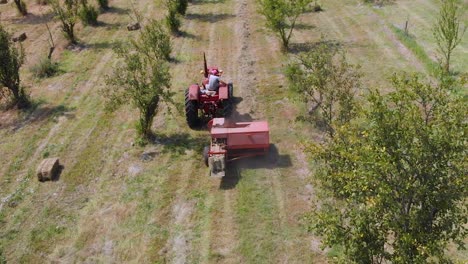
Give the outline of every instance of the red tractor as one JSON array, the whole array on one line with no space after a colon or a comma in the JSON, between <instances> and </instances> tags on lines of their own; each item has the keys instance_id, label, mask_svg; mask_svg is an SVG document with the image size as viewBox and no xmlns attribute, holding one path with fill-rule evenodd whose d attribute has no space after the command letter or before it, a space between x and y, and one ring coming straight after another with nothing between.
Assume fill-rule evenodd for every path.
<instances>
[{"instance_id":1,"label":"red tractor","mask_svg":"<svg viewBox=\"0 0 468 264\"><path fill-rule=\"evenodd\" d=\"M233 87L232 83L224 84L220 84L218 91L214 94L206 93L208 84L209 77L213 71L223 72L216 67L207 67L206 58L204 54L204 70L201 72L205 75L201 85L197 84L192 85L185 91L185 106L186 120L190 128L194 128L200 125L201 121L207 121L217 117L226 117L231 114L233 106Z\"/></svg>"}]
</instances>

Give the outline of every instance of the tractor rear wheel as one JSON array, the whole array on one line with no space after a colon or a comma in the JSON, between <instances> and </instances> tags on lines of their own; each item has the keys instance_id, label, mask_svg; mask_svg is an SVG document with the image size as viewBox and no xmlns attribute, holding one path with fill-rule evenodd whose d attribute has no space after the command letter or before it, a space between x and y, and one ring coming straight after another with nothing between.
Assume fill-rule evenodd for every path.
<instances>
[{"instance_id":1,"label":"tractor rear wheel","mask_svg":"<svg viewBox=\"0 0 468 264\"><path fill-rule=\"evenodd\" d=\"M229 100L231 100L232 102L233 98L233 85L232 83L228 83L228 96Z\"/></svg>"},{"instance_id":2,"label":"tractor rear wheel","mask_svg":"<svg viewBox=\"0 0 468 264\"><path fill-rule=\"evenodd\" d=\"M190 128L194 128L199 125L200 120L198 114L198 104L196 100L190 100L189 97L188 93L188 89L187 88L185 95L185 109L186 119L187 123Z\"/></svg>"},{"instance_id":3,"label":"tractor rear wheel","mask_svg":"<svg viewBox=\"0 0 468 264\"><path fill-rule=\"evenodd\" d=\"M209 146L205 146L203 150L203 157L204 163L208 168L208 160Z\"/></svg>"},{"instance_id":4,"label":"tractor rear wheel","mask_svg":"<svg viewBox=\"0 0 468 264\"><path fill-rule=\"evenodd\" d=\"M223 102L223 107L222 116L224 117L228 117L232 114L233 108L232 100L226 100L224 101Z\"/></svg>"}]
</instances>

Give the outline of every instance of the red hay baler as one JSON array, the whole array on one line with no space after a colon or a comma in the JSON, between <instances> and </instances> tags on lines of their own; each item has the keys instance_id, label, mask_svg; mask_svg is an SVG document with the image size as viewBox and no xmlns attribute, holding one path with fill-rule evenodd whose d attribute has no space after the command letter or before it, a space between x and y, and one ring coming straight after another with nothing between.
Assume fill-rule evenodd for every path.
<instances>
[{"instance_id":1,"label":"red hay baler","mask_svg":"<svg viewBox=\"0 0 468 264\"><path fill-rule=\"evenodd\" d=\"M231 114L233 106L233 83L221 84L216 94L212 95L205 93L209 78L213 70L219 71L218 67L207 67L205 55L204 58L204 69L201 73L205 74L201 85L197 84L190 85L185 94L185 105L186 121L190 128L194 128L198 126L203 119L207 121L213 118L220 117L227 117Z\"/></svg>"},{"instance_id":2,"label":"red hay baler","mask_svg":"<svg viewBox=\"0 0 468 264\"><path fill-rule=\"evenodd\" d=\"M210 175L214 177L224 177L225 173L226 163L237 159L267 154L270 146L269 139L269 129L267 121L241 122L233 122L223 118L213 118L208 124L211 136L211 141L210 146L205 147L203 154L205 164L210 168Z\"/></svg>"}]
</instances>

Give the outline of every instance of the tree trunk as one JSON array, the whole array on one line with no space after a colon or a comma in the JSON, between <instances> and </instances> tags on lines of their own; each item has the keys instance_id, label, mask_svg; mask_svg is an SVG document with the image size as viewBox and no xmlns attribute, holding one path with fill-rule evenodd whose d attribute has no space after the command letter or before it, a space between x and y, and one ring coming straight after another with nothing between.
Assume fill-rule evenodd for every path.
<instances>
[{"instance_id":1,"label":"tree trunk","mask_svg":"<svg viewBox=\"0 0 468 264\"><path fill-rule=\"evenodd\" d=\"M13 105L18 107L19 109L23 109L29 107L30 105L30 103L26 95L25 95L23 90L19 87L15 87L11 86L13 87L8 87L13 94Z\"/></svg>"},{"instance_id":2,"label":"tree trunk","mask_svg":"<svg viewBox=\"0 0 468 264\"><path fill-rule=\"evenodd\" d=\"M27 16L27 12L26 5L22 0L14 0L15 3L17 8L21 15L25 16L26 14Z\"/></svg>"}]
</instances>

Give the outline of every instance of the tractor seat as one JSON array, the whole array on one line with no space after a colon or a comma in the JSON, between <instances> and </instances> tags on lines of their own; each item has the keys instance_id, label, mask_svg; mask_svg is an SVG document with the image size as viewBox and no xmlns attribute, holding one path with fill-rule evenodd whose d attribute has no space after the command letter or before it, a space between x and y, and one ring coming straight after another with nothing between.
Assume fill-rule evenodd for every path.
<instances>
[{"instance_id":1,"label":"tractor seat","mask_svg":"<svg viewBox=\"0 0 468 264\"><path fill-rule=\"evenodd\" d=\"M201 91L201 96L204 97L209 97L214 96L218 94L217 91L210 91L206 89L202 92Z\"/></svg>"}]
</instances>

